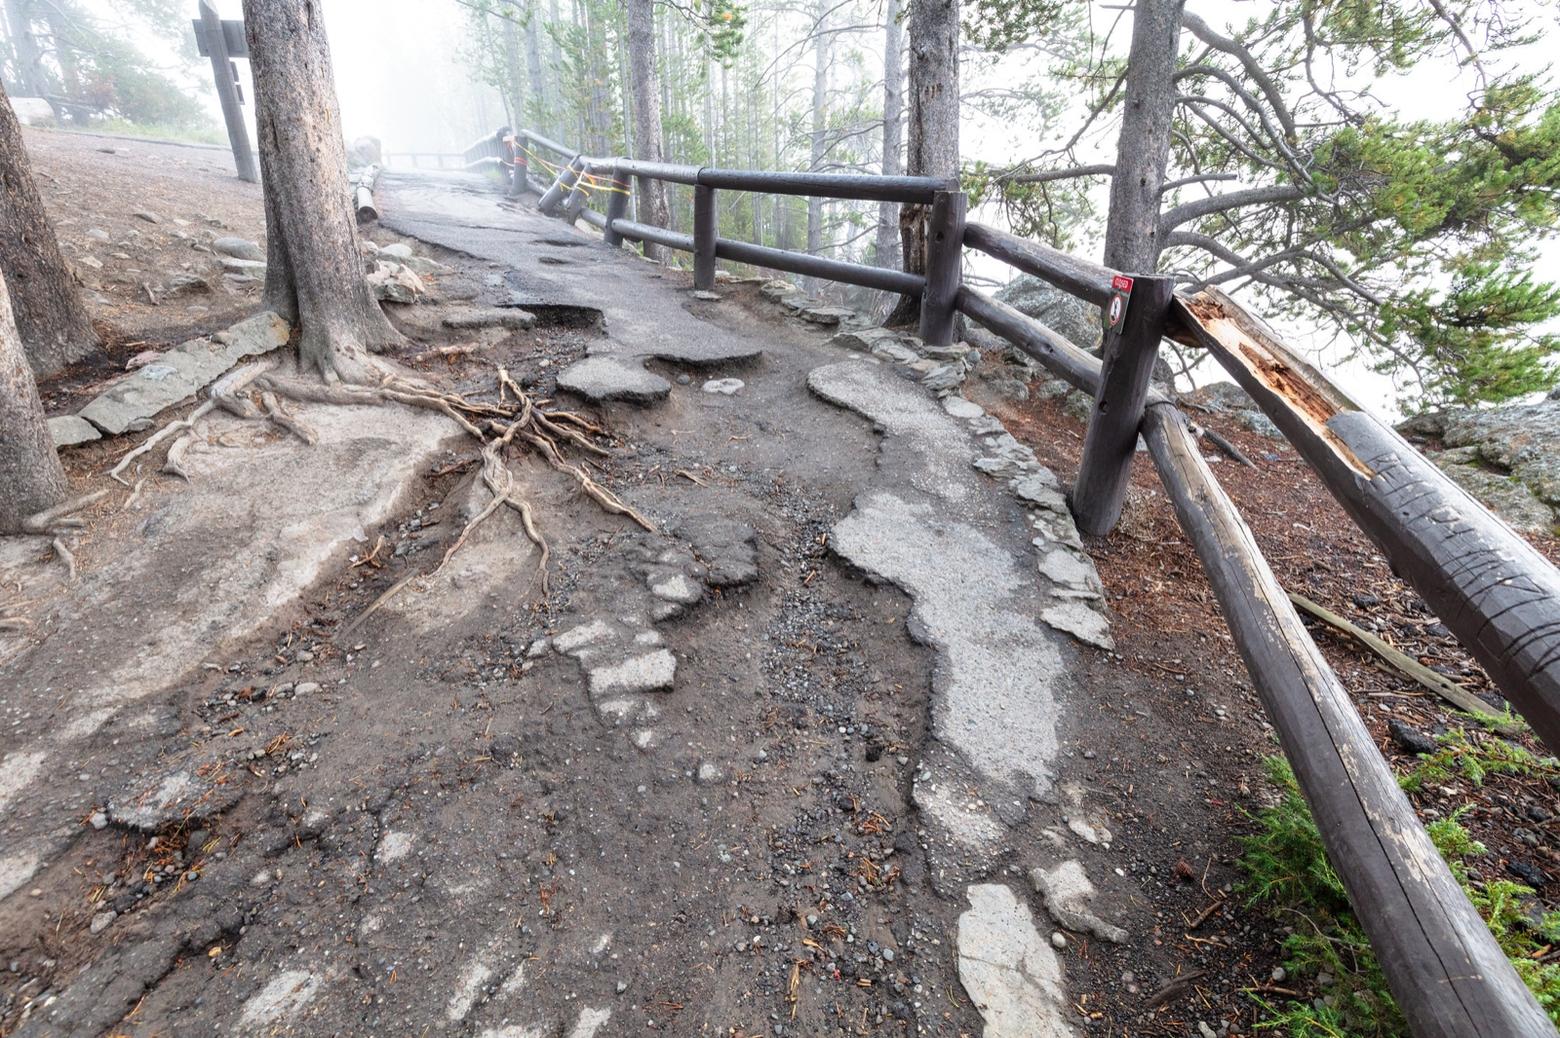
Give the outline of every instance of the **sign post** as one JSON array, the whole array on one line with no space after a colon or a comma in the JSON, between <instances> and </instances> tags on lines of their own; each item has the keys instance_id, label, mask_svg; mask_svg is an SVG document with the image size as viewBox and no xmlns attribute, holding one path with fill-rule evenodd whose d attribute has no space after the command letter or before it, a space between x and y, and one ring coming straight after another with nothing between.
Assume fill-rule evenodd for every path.
<instances>
[{"instance_id":1,"label":"sign post","mask_svg":"<svg viewBox=\"0 0 1560 1038\"><path fill-rule=\"evenodd\" d=\"M241 21L222 21L208 0L199 0L198 6L200 17L194 21L194 29L199 51L203 56L209 56L239 179L251 183L258 183L259 177L241 108L242 100L239 90L237 67L229 58L248 56Z\"/></svg>"}]
</instances>

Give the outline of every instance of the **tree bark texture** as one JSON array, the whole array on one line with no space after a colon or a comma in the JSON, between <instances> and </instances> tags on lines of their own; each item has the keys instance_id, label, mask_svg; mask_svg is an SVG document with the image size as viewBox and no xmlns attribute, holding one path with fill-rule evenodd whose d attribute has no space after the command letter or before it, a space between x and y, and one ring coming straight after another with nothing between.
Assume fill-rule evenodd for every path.
<instances>
[{"instance_id":1,"label":"tree bark texture","mask_svg":"<svg viewBox=\"0 0 1560 1038\"><path fill-rule=\"evenodd\" d=\"M653 0L627 0L628 45L635 132L635 156L642 161L664 162L661 108L661 93L657 64ZM665 183L657 179L640 177L637 181L639 222L661 227L668 227L669 209ZM646 243L645 255L659 260L663 254L660 246Z\"/></svg>"},{"instance_id":2,"label":"tree bark texture","mask_svg":"<svg viewBox=\"0 0 1560 1038\"><path fill-rule=\"evenodd\" d=\"M827 127L828 71L831 38L828 32L828 18L831 8L830 0L819 0L816 5L813 44L814 73L811 110L809 171L820 172L826 157L825 135ZM807 197L806 252L810 255L818 255L822 249L823 198L815 195ZM821 286L816 278L808 278L805 283L808 293L816 293Z\"/></svg>"},{"instance_id":3,"label":"tree bark texture","mask_svg":"<svg viewBox=\"0 0 1560 1038\"><path fill-rule=\"evenodd\" d=\"M882 139L882 174L890 176L902 174L903 166L901 152L903 137L903 69L902 65L903 33L899 22L900 0L887 0L885 23L883 124ZM897 206L890 201L879 204L879 219L875 249L875 261L878 266L895 267L902 262L898 246Z\"/></svg>"},{"instance_id":4,"label":"tree bark texture","mask_svg":"<svg viewBox=\"0 0 1560 1038\"><path fill-rule=\"evenodd\" d=\"M21 91L21 96L42 96L50 92L47 73L41 62L42 50L38 42L33 20L36 13L34 0L6 0L6 11L11 34L12 51L15 59L14 70L17 85Z\"/></svg>"},{"instance_id":5,"label":"tree bark texture","mask_svg":"<svg viewBox=\"0 0 1560 1038\"><path fill-rule=\"evenodd\" d=\"M365 378L368 352L400 340L367 285L347 188L345 151L320 0L243 0L243 12L256 92L257 123L268 232L268 268L264 295L265 305L301 328L299 355L301 368L318 370L327 380Z\"/></svg>"},{"instance_id":6,"label":"tree bark texture","mask_svg":"<svg viewBox=\"0 0 1560 1038\"><path fill-rule=\"evenodd\" d=\"M502 18L502 34L505 63L506 92L505 97L510 113L510 130L517 131L523 128L526 120L524 83L525 79L521 56L520 28L512 18Z\"/></svg>"},{"instance_id":7,"label":"tree bark texture","mask_svg":"<svg viewBox=\"0 0 1560 1038\"><path fill-rule=\"evenodd\" d=\"M4 277L0 274L0 534L19 532L26 519L65 500L69 487L47 427L36 385L17 332Z\"/></svg>"},{"instance_id":8,"label":"tree bark texture","mask_svg":"<svg viewBox=\"0 0 1560 1038\"><path fill-rule=\"evenodd\" d=\"M1105 266L1133 274L1155 274L1162 245L1158 232L1161 195L1170 148L1175 91L1172 79L1175 70L1183 0L1140 0L1135 4L1121 129L1118 141L1115 173L1111 179L1104 259Z\"/></svg>"},{"instance_id":9,"label":"tree bark texture","mask_svg":"<svg viewBox=\"0 0 1560 1038\"><path fill-rule=\"evenodd\" d=\"M31 171L19 124L4 91L0 86L0 271L10 282L17 327L28 360L39 377L46 376L94 351L98 341L71 271L60 251L54 227L46 212Z\"/></svg>"},{"instance_id":10,"label":"tree bark texture","mask_svg":"<svg viewBox=\"0 0 1560 1038\"><path fill-rule=\"evenodd\" d=\"M909 0L909 69L906 174L957 178L959 171L959 0ZM927 207L903 205L899 213L904 271L922 274L926 273ZM918 304L914 299L902 298L888 319L889 324L907 324L918 320Z\"/></svg>"}]
</instances>

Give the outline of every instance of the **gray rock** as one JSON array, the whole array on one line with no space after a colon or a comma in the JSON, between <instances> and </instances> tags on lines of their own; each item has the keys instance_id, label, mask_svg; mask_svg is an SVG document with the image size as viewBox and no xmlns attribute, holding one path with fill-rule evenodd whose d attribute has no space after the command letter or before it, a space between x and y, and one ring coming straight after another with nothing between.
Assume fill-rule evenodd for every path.
<instances>
[{"instance_id":1,"label":"gray rock","mask_svg":"<svg viewBox=\"0 0 1560 1038\"><path fill-rule=\"evenodd\" d=\"M1108 651L1113 651L1115 647L1106 618L1094 609L1079 601L1068 601L1043 609L1041 619L1053 628L1072 635L1082 641Z\"/></svg>"},{"instance_id":2,"label":"gray rock","mask_svg":"<svg viewBox=\"0 0 1560 1038\"><path fill-rule=\"evenodd\" d=\"M774 302L778 302L783 299L797 294L800 290L794 285L781 279L766 281L758 290L764 298Z\"/></svg>"},{"instance_id":3,"label":"gray rock","mask_svg":"<svg viewBox=\"0 0 1560 1038\"><path fill-rule=\"evenodd\" d=\"M410 258L413 254L411 247L403 243L393 243L380 248L381 255L398 259L403 259Z\"/></svg>"},{"instance_id":4,"label":"gray rock","mask_svg":"<svg viewBox=\"0 0 1560 1038\"><path fill-rule=\"evenodd\" d=\"M1051 868L1034 868L1029 875L1030 881L1036 891L1042 898L1046 908L1058 925L1073 932L1088 933L1112 943L1125 943L1129 934L1124 930L1100 919L1090 909L1096 893L1081 863L1069 859Z\"/></svg>"},{"instance_id":5,"label":"gray rock","mask_svg":"<svg viewBox=\"0 0 1560 1038\"><path fill-rule=\"evenodd\" d=\"M417 274L404 266L394 263L376 262L373 269L367 276L368 283L380 301L407 304L415 303L426 291L426 287Z\"/></svg>"},{"instance_id":6,"label":"gray rock","mask_svg":"<svg viewBox=\"0 0 1560 1038\"><path fill-rule=\"evenodd\" d=\"M143 366L109 388L81 410L80 416L107 434L118 435L130 429L136 422L149 419L164 409L192 395L246 357L262 354L285 344L290 332L289 324L267 310L207 339L192 340L164 353L161 359Z\"/></svg>"},{"instance_id":7,"label":"gray rock","mask_svg":"<svg viewBox=\"0 0 1560 1038\"><path fill-rule=\"evenodd\" d=\"M534 327L536 319L534 314L521 308L485 308L483 309L461 310L446 314L442 320L443 327L454 330L475 330L493 327L521 330Z\"/></svg>"},{"instance_id":8,"label":"gray rock","mask_svg":"<svg viewBox=\"0 0 1560 1038\"><path fill-rule=\"evenodd\" d=\"M154 213L147 211L137 211L132 214L136 218L152 224L158 224L162 222L161 217Z\"/></svg>"},{"instance_id":9,"label":"gray rock","mask_svg":"<svg viewBox=\"0 0 1560 1038\"><path fill-rule=\"evenodd\" d=\"M722 297L716 292L704 290L696 290L692 293L692 297L696 300L708 302L719 301Z\"/></svg>"},{"instance_id":10,"label":"gray rock","mask_svg":"<svg viewBox=\"0 0 1560 1038\"><path fill-rule=\"evenodd\" d=\"M748 524L722 516L705 514L686 517L673 531L676 536L686 541L705 565L704 583L713 588L729 588L750 583L758 577L755 530Z\"/></svg>"},{"instance_id":11,"label":"gray rock","mask_svg":"<svg viewBox=\"0 0 1560 1038\"><path fill-rule=\"evenodd\" d=\"M646 403L665 398L670 392L670 383L632 361L609 355L588 356L563 370L558 377L558 388L594 401L623 400Z\"/></svg>"},{"instance_id":12,"label":"gray rock","mask_svg":"<svg viewBox=\"0 0 1560 1038\"><path fill-rule=\"evenodd\" d=\"M89 927L91 935L97 935L110 926L117 917L117 912L110 910L93 914Z\"/></svg>"},{"instance_id":13,"label":"gray rock","mask_svg":"<svg viewBox=\"0 0 1560 1038\"><path fill-rule=\"evenodd\" d=\"M972 908L959 916L957 942L959 979L984 1021L984 1038L1071 1038L1060 966L1053 948L1037 933L1029 909L1003 884L979 884L966 890Z\"/></svg>"},{"instance_id":14,"label":"gray rock","mask_svg":"<svg viewBox=\"0 0 1560 1038\"><path fill-rule=\"evenodd\" d=\"M701 785L707 786L718 784L724 780L724 774L721 768L712 762L706 761L700 764L697 770L696 781Z\"/></svg>"},{"instance_id":15,"label":"gray rock","mask_svg":"<svg viewBox=\"0 0 1560 1038\"><path fill-rule=\"evenodd\" d=\"M954 361L937 365L923 377L922 382L927 388L937 393L950 393L956 390L964 381L967 371L962 362Z\"/></svg>"},{"instance_id":16,"label":"gray rock","mask_svg":"<svg viewBox=\"0 0 1560 1038\"><path fill-rule=\"evenodd\" d=\"M996 298L1046 325L1083 349L1093 351L1099 347L1102 331L1099 309L1046 282L1028 275L1022 275L997 293Z\"/></svg>"},{"instance_id":17,"label":"gray rock","mask_svg":"<svg viewBox=\"0 0 1560 1038\"><path fill-rule=\"evenodd\" d=\"M1560 518L1560 401L1552 397L1538 403L1485 409L1461 409L1417 416L1397 426L1400 432L1410 437L1439 437L1448 450L1435 461L1469 490L1514 525L1530 528L1551 528ZM1545 520L1537 513L1535 502L1551 509L1551 517ZM1450 458L1464 464L1459 468L1444 463Z\"/></svg>"},{"instance_id":18,"label":"gray rock","mask_svg":"<svg viewBox=\"0 0 1560 1038\"><path fill-rule=\"evenodd\" d=\"M221 266L224 271L244 275L256 275L263 274L267 268L266 262L249 258L225 256L219 260Z\"/></svg>"},{"instance_id":19,"label":"gray rock","mask_svg":"<svg viewBox=\"0 0 1560 1038\"><path fill-rule=\"evenodd\" d=\"M594 698L662 690L672 687L675 678L676 660L671 651L661 648L612 664L592 667L589 671L590 694Z\"/></svg>"},{"instance_id":20,"label":"gray rock","mask_svg":"<svg viewBox=\"0 0 1560 1038\"><path fill-rule=\"evenodd\" d=\"M85 233L86 237L92 240L102 242L107 242L111 240L109 234L104 228L94 227L88 229Z\"/></svg>"},{"instance_id":21,"label":"gray rock","mask_svg":"<svg viewBox=\"0 0 1560 1038\"><path fill-rule=\"evenodd\" d=\"M805 321L829 327L835 327L857 316L856 312L848 308L828 305L813 305L800 310L799 315Z\"/></svg>"},{"instance_id":22,"label":"gray rock","mask_svg":"<svg viewBox=\"0 0 1560 1038\"><path fill-rule=\"evenodd\" d=\"M210 283L200 276L190 272L175 272L166 278L163 289L164 296L168 298L177 298L198 295L209 294L212 290Z\"/></svg>"},{"instance_id":23,"label":"gray rock","mask_svg":"<svg viewBox=\"0 0 1560 1038\"><path fill-rule=\"evenodd\" d=\"M1239 385L1230 381L1217 381L1194 389L1180 397L1184 401L1220 413L1230 411L1255 410L1256 404Z\"/></svg>"},{"instance_id":24,"label":"gray rock","mask_svg":"<svg viewBox=\"0 0 1560 1038\"><path fill-rule=\"evenodd\" d=\"M225 236L214 239L211 243L212 250L219 255L237 259L263 263L266 259L266 253L257 242L234 236Z\"/></svg>"},{"instance_id":25,"label":"gray rock","mask_svg":"<svg viewBox=\"0 0 1560 1038\"><path fill-rule=\"evenodd\" d=\"M744 388L745 383L741 379L729 378L707 380L702 387L705 393L730 396L734 395Z\"/></svg>"},{"instance_id":26,"label":"gray rock","mask_svg":"<svg viewBox=\"0 0 1560 1038\"><path fill-rule=\"evenodd\" d=\"M66 415L47 419L49 432L57 449L97 440L101 437L100 431L88 421L76 415Z\"/></svg>"},{"instance_id":27,"label":"gray rock","mask_svg":"<svg viewBox=\"0 0 1560 1038\"><path fill-rule=\"evenodd\" d=\"M1237 421L1253 432L1268 438L1278 440L1284 439L1282 432L1265 414L1256 410L1243 410L1236 413Z\"/></svg>"},{"instance_id":28,"label":"gray rock","mask_svg":"<svg viewBox=\"0 0 1560 1038\"><path fill-rule=\"evenodd\" d=\"M837 333L829 340L827 344L843 348L870 352L881 343L901 344L905 337L900 333L891 329L879 327L865 327L843 330Z\"/></svg>"}]
</instances>

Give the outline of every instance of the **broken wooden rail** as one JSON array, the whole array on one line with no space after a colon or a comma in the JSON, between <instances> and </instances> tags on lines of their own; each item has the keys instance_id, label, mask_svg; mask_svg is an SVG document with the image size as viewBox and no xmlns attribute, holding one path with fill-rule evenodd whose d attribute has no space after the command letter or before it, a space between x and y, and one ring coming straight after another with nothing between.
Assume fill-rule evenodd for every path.
<instances>
[{"instance_id":1,"label":"broken wooden rail","mask_svg":"<svg viewBox=\"0 0 1560 1038\"><path fill-rule=\"evenodd\" d=\"M594 214L610 245L633 239L695 254L695 286L712 287L715 260L723 259L921 297L921 331L930 343L948 342L957 311L1014 344L1055 375L1095 397L1080 472L1070 503L1083 531L1103 535L1116 524L1140 434L1183 529L1201 560L1239 651L1316 820L1324 846L1381 961L1390 987L1415 1036L1557 1035L1556 1029L1520 979L1432 843L1346 693L1265 560L1254 537L1204 459L1186 418L1150 380L1159 342L1166 336L1210 351L1292 442L1344 507L1473 654L1549 747L1560 750L1560 572L1396 435L1305 364L1261 323L1216 291L1183 297L1166 278L1126 274L964 219L964 197L952 183L926 178L738 171L575 156L542 195L541 209L579 219L592 177L610 177L614 187L606 214ZM712 202L716 189L894 201L931 207L925 276L720 239ZM962 246L980 250L1104 309L1108 316L1103 361L1032 318L962 282ZM653 178L695 187L695 233L685 234L627 219L627 178Z\"/></svg>"}]
</instances>

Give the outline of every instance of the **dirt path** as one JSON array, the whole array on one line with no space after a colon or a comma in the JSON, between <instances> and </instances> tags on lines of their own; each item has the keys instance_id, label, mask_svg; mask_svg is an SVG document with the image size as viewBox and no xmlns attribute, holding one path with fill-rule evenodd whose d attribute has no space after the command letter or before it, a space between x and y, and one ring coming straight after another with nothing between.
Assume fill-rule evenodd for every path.
<instances>
[{"instance_id":1,"label":"dirt path","mask_svg":"<svg viewBox=\"0 0 1560 1038\"><path fill-rule=\"evenodd\" d=\"M652 520L654 534L601 510L535 460L514 465L553 551L545 595L534 550L507 513L484 524L437 579L419 581L359 625L368 604L401 578L430 570L474 508L472 444L439 417L390 409L300 407L321 437L312 448L252 424L213 419L185 483L154 481L133 510L104 509L82 547L82 578L68 589L39 571L37 547L10 548L0 567L32 597L29 634L2 656L5 755L0 770L0 1029L26 1034L388 1034L564 1035L1067 1034L1089 1017L1073 1005L1104 968L1169 977L1176 966L1155 949L1152 901L1114 835L1119 795L1098 780L1121 689L1111 677L1097 582L1050 475L979 406L930 394L900 364L844 348L739 283L701 302L674 275L455 178L386 179L386 227L447 249L437 300L400 315L414 336L456 342L438 317L469 305L523 305L541 318L426 374L468 392L492 392L498 363L542 394L573 386L615 439L595 477ZM1155 811L1200 799L1191 783L1155 797ZM1050 919L1035 884L1069 920L1065 935Z\"/></svg>"}]
</instances>

